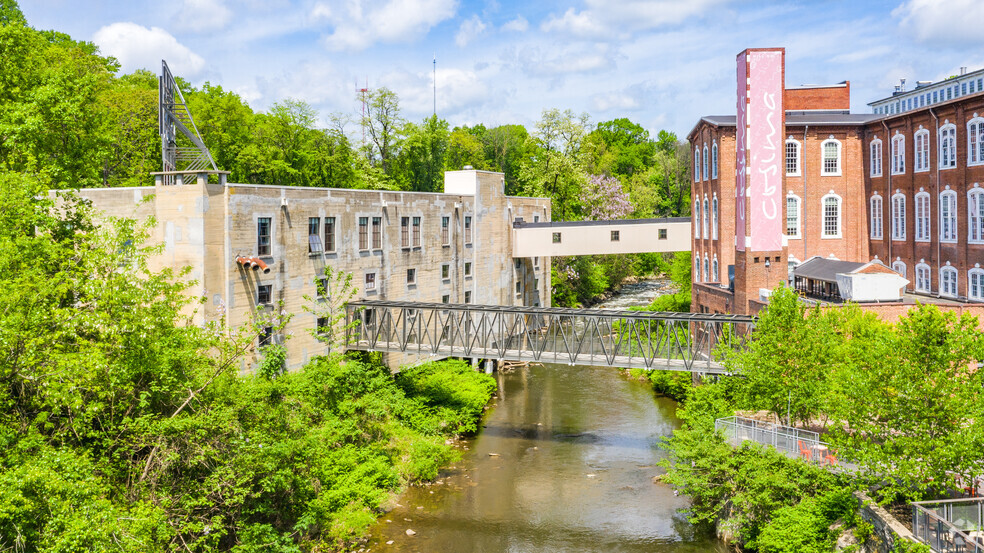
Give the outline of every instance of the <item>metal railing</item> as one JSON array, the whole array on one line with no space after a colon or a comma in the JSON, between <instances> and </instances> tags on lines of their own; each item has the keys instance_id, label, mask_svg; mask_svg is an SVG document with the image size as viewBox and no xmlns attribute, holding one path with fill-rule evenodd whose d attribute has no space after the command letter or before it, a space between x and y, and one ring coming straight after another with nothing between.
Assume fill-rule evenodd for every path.
<instances>
[{"instance_id":1,"label":"metal railing","mask_svg":"<svg viewBox=\"0 0 984 553\"><path fill-rule=\"evenodd\" d=\"M346 305L347 349L449 357L472 357L489 359L701 372L715 374L730 374L719 357L722 351L743 347L753 329L755 318L746 316L589 309L573 309L384 301L355 301Z\"/></svg>"},{"instance_id":2,"label":"metal railing","mask_svg":"<svg viewBox=\"0 0 984 553\"><path fill-rule=\"evenodd\" d=\"M832 452L828 444L820 440L817 432L736 416L715 419L715 430L721 432L733 447L737 447L744 441L752 441L760 444L769 445L791 457L798 458L817 463L835 466L841 463Z\"/></svg>"},{"instance_id":3,"label":"metal railing","mask_svg":"<svg viewBox=\"0 0 984 553\"><path fill-rule=\"evenodd\" d=\"M938 500L912 503L913 525L913 534L917 539L926 544L936 553L984 553L984 498L970 499Z\"/></svg>"}]
</instances>

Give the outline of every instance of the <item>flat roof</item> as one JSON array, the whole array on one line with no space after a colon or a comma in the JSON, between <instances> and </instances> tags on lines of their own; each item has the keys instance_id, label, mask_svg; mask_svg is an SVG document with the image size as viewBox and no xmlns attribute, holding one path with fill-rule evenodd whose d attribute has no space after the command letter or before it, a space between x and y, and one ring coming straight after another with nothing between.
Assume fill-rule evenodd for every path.
<instances>
[{"instance_id":1,"label":"flat roof","mask_svg":"<svg viewBox=\"0 0 984 553\"><path fill-rule=\"evenodd\" d=\"M812 125L823 126L854 126L863 125L886 116L878 114L856 114L833 110L831 111L816 111L806 112L798 111L786 114L786 126L791 127ZM720 127L736 127L736 115L711 115L702 117L687 136L692 136L701 121Z\"/></svg>"},{"instance_id":2,"label":"flat roof","mask_svg":"<svg viewBox=\"0 0 984 553\"><path fill-rule=\"evenodd\" d=\"M692 218L688 217L675 217L671 218L620 219L612 220L593 220L571 221L535 222L518 221L514 221L513 228L543 228L548 227L559 228L585 226L626 225L641 224L659 224L682 223L690 224Z\"/></svg>"}]
</instances>

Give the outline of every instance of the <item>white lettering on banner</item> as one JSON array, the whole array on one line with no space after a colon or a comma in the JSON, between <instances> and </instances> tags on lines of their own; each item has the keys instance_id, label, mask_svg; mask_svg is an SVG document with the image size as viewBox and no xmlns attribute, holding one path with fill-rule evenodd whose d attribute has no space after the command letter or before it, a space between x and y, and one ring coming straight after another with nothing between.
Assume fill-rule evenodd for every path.
<instances>
[{"instance_id":1,"label":"white lettering on banner","mask_svg":"<svg viewBox=\"0 0 984 553\"><path fill-rule=\"evenodd\" d=\"M773 196L776 191L776 186L768 177L777 175L778 171L774 163L777 149L775 141L776 131L776 127L774 121L775 115L775 94L765 93L762 100L769 111L766 117L766 121L770 129L769 133L766 136L766 143L762 148L765 150L771 151L772 155L761 162L770 164L770 165L758 171L763 175L764 190L762 208L763 215L768 219L775 219L778 214L778 207Z\"/></svg>"}]
</instances>

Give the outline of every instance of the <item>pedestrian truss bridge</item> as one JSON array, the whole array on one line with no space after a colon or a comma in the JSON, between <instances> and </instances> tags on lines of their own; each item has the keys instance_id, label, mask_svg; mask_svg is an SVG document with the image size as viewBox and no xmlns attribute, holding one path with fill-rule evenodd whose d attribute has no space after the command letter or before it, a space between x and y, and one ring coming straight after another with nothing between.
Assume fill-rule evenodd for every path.
<instances>
[{"instance_id":1,"label":"pedestrian truss bridge","mask_svg":"<svg viewBox=\"0 0 984 553\"><path fill-rule=\"evenodd\" d=\"M743 347L755 324L755 317L739 315L529 307L383 301L353 301L346 306L346 346L347 350L401 353L439 357L454 357L682 371L716 374L730 374L721 361L730 352Z\"/></svg>"}]
</instances>

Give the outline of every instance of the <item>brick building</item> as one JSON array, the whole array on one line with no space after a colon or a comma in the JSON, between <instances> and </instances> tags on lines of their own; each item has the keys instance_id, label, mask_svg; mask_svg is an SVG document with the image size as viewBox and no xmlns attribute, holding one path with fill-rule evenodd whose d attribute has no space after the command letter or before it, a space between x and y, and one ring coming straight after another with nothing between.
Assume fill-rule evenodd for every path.
<instances>
[{"instance_id":1,"label":"brick building","mask_svg":"<svg viewBox=\"0 0 984 553\"><path fill-rule=\"evenodd\" d=\"M750 49L739 54L738 116L703 116L688 136L693 151L693 311L755 313L764 305L769 290L782 282L792 282L793 268L814 257L861 263L880 261L907 279L908 300L959 302L984 301L984 194L980 184L984 179L984 70L963 74L938 83L920 82L914 91L897 90L892 96L872 103L872 114L850 114L850 83L790 88L784 86L784 51L780 49ZM770 82L762 58L778 58L778 75ZM777 162L777 182L756 184L753 175L770 175ZM737 189L743 189L747 204L768 206L765 210L743 209ZM775 238L765 250L752 241ZM780 237L768 224L781 222ZM776 128L783 129L781 142L774 138ZM778 214L779 221L761 222Z\"/></svg>"}]
</instances>

